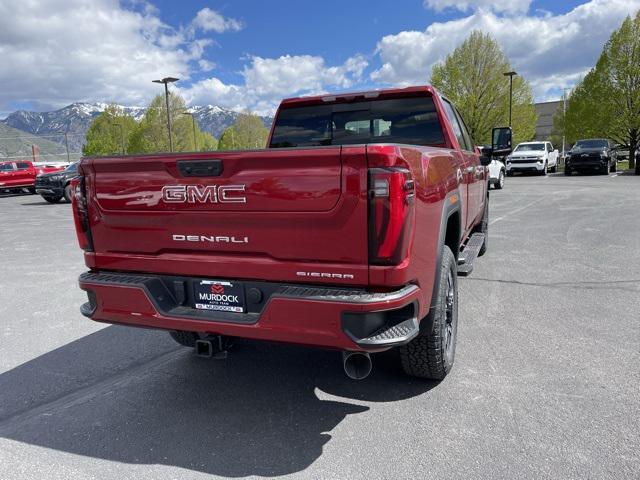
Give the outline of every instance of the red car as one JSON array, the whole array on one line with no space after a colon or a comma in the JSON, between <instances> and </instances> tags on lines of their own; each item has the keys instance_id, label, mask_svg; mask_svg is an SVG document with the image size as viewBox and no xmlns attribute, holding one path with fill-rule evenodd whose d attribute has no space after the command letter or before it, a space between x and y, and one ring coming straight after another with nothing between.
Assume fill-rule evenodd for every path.
<instances>
[{"instance_id":1,"label":"red car","mask_svg":"<svg viewBox=\"0 0 640 480\"><path fill-rule=\"evenodd\" d=\"M38 174L54 172L63 170L65 166L47 165L40 165L36 166L30 161L5 161L0 163L0 190L17 190L27 188L31 193L35 193L35 181Z\"/></svg>"},{"instance_id":2,"label":"red car","mask_svg":"<svg viewBox=\"0 0 640 480\"><path fill-rule=\"evenodd\" d=\"M479 154L456 107L431 87L410 88L290 99L283 101L276 115L266 150L224 151L83 159L73 186L73 207L78 238L90 271L80 276L80 286L89 295L80 312L96 321L168 330L175 340L204 356L224 355L233 336L318 346L343 351L344 369L351 378L365 378L371 369L371 353L398 347L403 368L409 375L442 380L453 364L457 329L457 274L470 274L476 256L485 252L488 223L487 163ZM510 129L494 130L495 149L506 155L510 141Z\"/></svg>"}]
</instances>

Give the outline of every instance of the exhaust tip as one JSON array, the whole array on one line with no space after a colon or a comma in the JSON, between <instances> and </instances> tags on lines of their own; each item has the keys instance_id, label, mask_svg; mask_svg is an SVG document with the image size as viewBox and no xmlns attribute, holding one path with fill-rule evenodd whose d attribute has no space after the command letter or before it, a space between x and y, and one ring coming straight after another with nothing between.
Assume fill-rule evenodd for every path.
<instances>
[{"instance_id":1,"label":"exhaust tip","mask_svg":"<svg viewBox=\"0 0 640 480\"><path fill-rule=\"evenodd\" d=\"M372 362L369 354L364 352L353 352L345 351L343 354L343 367L345 372L348 377L354 380L362 380L370 375L372 368Z\"/></svg>"}]
</instances>

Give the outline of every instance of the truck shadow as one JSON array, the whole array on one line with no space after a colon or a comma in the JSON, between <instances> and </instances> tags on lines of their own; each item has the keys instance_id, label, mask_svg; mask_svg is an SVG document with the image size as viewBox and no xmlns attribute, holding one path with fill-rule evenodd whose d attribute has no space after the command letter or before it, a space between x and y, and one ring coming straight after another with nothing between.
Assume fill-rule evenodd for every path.
<instances>
[{"instance_id":1,"label":"truck shadow","mask_svg":"<svg viewBox=\"0 0 640 480\"><path fill-rule=\"evenodd\" d=\"M73 454L131 464L163 464L206 473L232 477L286 475L304 470L322 455L324 445L331 440L330 432L349 415L365 414L371 407L349 401L390 402L424 394L437 384L412 380L402 375L391 355L374 357L374 373L366 381L354 382L343 375L339 353L264 343L240 342L225 362L195 358L188 349L177 347L161 332L111 326L34 359L0 375L0 437ZM341 397L336 399L321 392Z\"/></svg>"}]
</instances>

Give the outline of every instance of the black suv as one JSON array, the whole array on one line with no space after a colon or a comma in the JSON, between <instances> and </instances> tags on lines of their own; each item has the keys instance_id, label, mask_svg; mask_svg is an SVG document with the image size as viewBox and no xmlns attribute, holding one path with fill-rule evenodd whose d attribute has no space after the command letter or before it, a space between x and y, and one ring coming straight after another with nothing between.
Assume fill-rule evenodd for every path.
<instances>
[{"instance_id":1,"label":"black suv","mask_svg":"<svg viewBox=\"0 0 640 480\"><path fill-rule=\"evenodd\" d=\"M64 197L69 202L71 202L71 188L70 183L72 179L78 175L78 163L72 163L63 170L57 172L42 174L36 177L35 185L36 193L40 194L48 203L57 203Z\"/></svg>"},{"instance_id":2,"label":"black suv","mask_svg":"<svg viewBox=\"0 0 640 480\"><path fill-rule=\"evenodd\" d=\"M617 168L617 153L612 141L605 139L587 139L577 141L568 153L565 162L565 175L571 175L572 172L576 171L580 172L595 171L601 174L608 174L610 171L615 172Z\"/></svg>"}]
</instances>

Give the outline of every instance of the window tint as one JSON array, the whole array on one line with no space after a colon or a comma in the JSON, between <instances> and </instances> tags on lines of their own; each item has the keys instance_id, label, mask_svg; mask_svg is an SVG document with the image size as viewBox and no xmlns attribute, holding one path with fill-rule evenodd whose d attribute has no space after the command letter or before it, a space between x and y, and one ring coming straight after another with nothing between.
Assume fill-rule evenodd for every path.
<instances>
[{"instance_id":1,"label":"window tint","mask_svg":"<svg viewBox=\"0 0 640 480\"><path fill-rule=\"evenodd\" d=\"M74 163L69 165L65 168L65 172L72 173L78 172L77 171L78 166L77 163Z\"/></svg>"},{"instance_id":2,"label":"window tint","mask_svg":"<svg viewBox=\"0 0 640 480\"><path fill-rule=\"evenodd\" d=\"M366 101L344 104L321 105L306 107L284 108L278 113L270 148L373 143L393 143L423 145L444 145L444 138L432 98L428 97L398 99Z\"/></svg>"},{"instance_id":3,"label":"window tint","mask_svg":"<svg viewBox=\"0 0 640 480\"><path fill-rule=\"evenodd\" d=\"M17 162L16 165L17 169L20 170L28 169L31 166L27 163L23 162Z\"/></svg>"},{"instance_id":4,"label":"window tint","mask_svg":"<svg viewBox=\"0 0 640 480\"><path fill-rule=\"evenodd\" d=\"M0 171L12 171L13 169L13 167L11 163L3 163L5 164L0 164Z\"/></svg>"},{"instance_id":5,"label":"window tint","mask_svg":"<svg viewBox=\"0 0 640 480\"><path fill-rule=\"evenodd\" d=\"M448 101L443 99L443 101L445 112L449 120L452 125L455 135L462 149L467 150L469 149L462 132L462 130L455 114L452 105Z\"/></svg>"},{"instance_id":6,"label":"window tint","mask_svg":"<svg viewBox=\"0 0 640 480\"><path fill-rule=\"evenodd\" d=\"M462 131L463 137L467 146L466 150L470 151L474 151L474 144L472 139L469 133L465 123L461 115L458 110L454 108L455 113L461 127Z\"/></svg>"}]
</instances>

